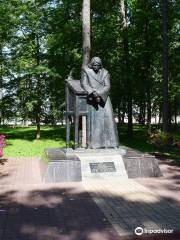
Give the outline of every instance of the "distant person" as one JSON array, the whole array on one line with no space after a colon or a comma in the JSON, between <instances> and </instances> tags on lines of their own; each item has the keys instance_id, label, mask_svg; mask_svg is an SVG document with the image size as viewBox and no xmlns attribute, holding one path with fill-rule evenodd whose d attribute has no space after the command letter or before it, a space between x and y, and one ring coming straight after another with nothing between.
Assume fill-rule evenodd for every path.
<instances>
[{"instance_id":1,"label":"distant person","mask_svg":"<svg viewBox=\"0 0 180 240\"><path fill-rule=\"evenodd\" d=\"M111 101L109 96L110 86L110 78L109 74L107 70L103 68L101 59L98 57L93 57L89 65L82 69L81 84L84 89L88 92L88 97L87 101L89 106L90 124L90 148L115 148L119 146L118 140L118 136L116 124L114 119L112 106Z\"/></svg>"}]
</instances>

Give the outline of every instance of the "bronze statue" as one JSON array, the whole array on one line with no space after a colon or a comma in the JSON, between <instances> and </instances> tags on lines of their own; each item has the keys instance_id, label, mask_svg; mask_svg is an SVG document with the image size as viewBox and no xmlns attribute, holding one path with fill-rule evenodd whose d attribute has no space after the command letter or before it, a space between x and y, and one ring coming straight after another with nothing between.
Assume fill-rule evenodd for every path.
<instances>
[{"instance_id":1,"label":"bronze statue","mask_svg":"<svg viewBox=\"0 0 180 240\"><path fill-rule=\"evenodd\" d=\"M89 65L85 67L83 67L82 72L81 81L81 85L88 93L88 97L87 102L89 107L90 125L90 148L113 148L118 147L119 143L118 142L118 135L116 125L113 114L112 106L111 101L109 96L110 86L110 78L109 74L107 70L103 68L101 59L98 57L93 57Z\"/></svg>"}]
</instances>

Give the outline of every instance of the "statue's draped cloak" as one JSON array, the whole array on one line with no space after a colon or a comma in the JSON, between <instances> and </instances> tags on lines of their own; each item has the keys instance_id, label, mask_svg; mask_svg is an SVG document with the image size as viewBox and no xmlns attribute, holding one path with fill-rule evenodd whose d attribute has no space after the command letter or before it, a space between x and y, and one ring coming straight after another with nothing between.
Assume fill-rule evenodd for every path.
<instances>
[{"instance_id":1,"label":"statue's draped cloak","mask_svg":"<svg viewBox=\"0 0 180 240\"><path fill-rule=\"evenodd\" d=\"M90 122L90 148L113 148L119 146L118 140L118 136L116 124L114 119L112 106L111 101L109 97L110 83L110 77L108 71L103 68L99 70L99 72L95 74L94 70L88 67L82 68L81 84L84 89L89 93L89 97L95 90L101 98L100 104L95 101L88 101L89 106Z\"/></svg>"}]
</instances>

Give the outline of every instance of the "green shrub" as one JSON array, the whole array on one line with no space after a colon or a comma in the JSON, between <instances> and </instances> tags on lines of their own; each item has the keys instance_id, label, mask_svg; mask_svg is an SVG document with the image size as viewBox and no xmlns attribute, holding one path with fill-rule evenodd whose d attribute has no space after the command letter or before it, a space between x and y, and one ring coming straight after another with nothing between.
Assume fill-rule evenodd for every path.
<instances>
[{"instance_id":1,"label":"green shrub","mask_svg":"<svg viewBox=\"0 0 180 240\"><path fill-rule=\"evenodd\" d=\"M149 138L149 142L159 148L173 147L174 140L172 136L169 134L165 133L160 130L158 130L150 134Z\"/></svg>"}]
</instances>

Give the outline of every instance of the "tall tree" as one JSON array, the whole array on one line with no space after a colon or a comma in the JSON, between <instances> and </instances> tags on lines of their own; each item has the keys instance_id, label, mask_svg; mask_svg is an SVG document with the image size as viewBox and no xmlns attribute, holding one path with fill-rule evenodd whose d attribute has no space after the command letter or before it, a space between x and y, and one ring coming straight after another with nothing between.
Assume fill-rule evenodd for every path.
<instances>
[{"instance_id":1,"label":"tall tree","mask_svg":"<svg viewBox=\"0 0 180 240\"><path fill-rule=\"evenodd\" d=\"M112 80L111 97L115 113L119 115L119 120L124 120L128 115L128 131L131 136L132 128L132 110L135 117L140 119L143 124L150 122L151 116L163 111L163 122L167 124L172 119L178 119L180 102L179 69L179 49L178 38L179 26L178 22L179 16L179 1L175 0L168 1L146 0L111 0L107 1L99 0L63 0L59 1L51 0L40 0L28 1L10 0L6 1L0 0L0 17L1 21L0 30L0 87L3 92L3 97L0 106L2 116L5 121L17 117L26 120L32 120L38 127L39 133L40 122L55 123L61 119L64 99L64 80L73 66L75 68L74 77L79 79L82 57L84 66L89 62L91 45L92 43L92 55L97 55L101 57L105 66L110 71ZM162 44L164 47L164 73L162 78ZM161 37L162 27L162 19L165 24L163 28L164 38ZM168 6L168 31L167 28L167 2ZM167 120L168 111L170 112L171 119ZM92 33L90 33L90 22L92 22ZM90 19L90 1L92 6ZM164 93L159 96L162 89L164 89ZM83 19L82 35L80 30L82 26ZM168 101L171 106L168 110ZM82 49L82 37L83 39L83 52Z\"/></svg>"},{"instance_id":2,"label":"tall tree","mask_svg":"<svg viewBox=\"0 0 180 240\"><path fill-rule=\"evenodd\" d=\"M130 64L129 47L129 43L128 28L127 9L127 1L121 0L120 1L120 11L122 20L123 34L123 41L124 51L124 55L126 70L126 74L127 92L127 101L128 127L128 135L131 137L133 133L132 116L132 81L130 68Z\"/></svg>"},{"instance_id":3,"label":"tall tree","mask_svg":"<svg viewBox=\"0 0 180 240\"><path fill-rule=\"evenodd\" d=\"M83 44L83 60L82 67L87 65L88 64L90 60L91 42L90 37L91 33L90 20L90 0L83 0L82 11L82 26ZM86 133L86 117L84 116L82 116L82 146L85 147L86 147L86 138L87 140Z\"/></svg>"},{"instance_id":4,"label":"tall tree","mask_svg":"<svg viewBox=\"0 0 180 240\"><path fill-rule=\"evenodd\" d=\"M46 81L50 71L47 66L47 61L45 57L45 43L46 45L45 30L46 25L45 20L45 14L46 4L39 0L31 2L19 2L18 7L19 11L17 16L16 16L18 20L16 36L14 38L14 42L12 46L12 60L14 61L13 72L15 73L17 82L18 82L17 89L17 97L19 101L19 111L24 121L30 118L33 122L35 121L37 127L36 138L40 138L40 122L42 121L43 115L44 106L46 99Z\"/></svg>"},{"instance_id":5,"label":"tall tree","mask_svg":"<svg viewBox=\"0 0 180 240\"><path fill-rule=\"evenodd\" d=\"M90 0L83 0L82 11L82 25L83 43L83 65L87 65L89 63L90 57L91 46L90 35Z\"/></svg>"},{"instance_id":6,"label":"tall tree","mask_svg":"<svg viewBox=\"0 0 180 240\"><path fill-rule=\"evenodd\" d=\"M168 36L168 0L163 0L162 3L162 33L163 49L163 53L162 57L163 63L163 109L162 113L163 117L163 131L168 132L169 128L169 110L168 91L169 73L168 55L169 51Z\"/></svg>"},{"instance_id":7,"label":"tall tree","mask_svg":"<svg viewBox=\"0 0 180 240\"><path fill-rule=\"evenodd\" d=\"M11 103L13 106L13 99L11 102L10 100L13 94L9 95L7 94L7 90L5 91L7 84L5 83L7 82L10 75L9 66L9 51L8 46L11 41L12 35L15 30L15 22L12 18L13 15L15 10L13 6L12 1L5 2L2 0L0 0L0 22L1 20L0 29L0 125L2 121L3 123L6 116L8 120L9 118L9 104L6 103Z\"/></svg>"}]
</instances>

